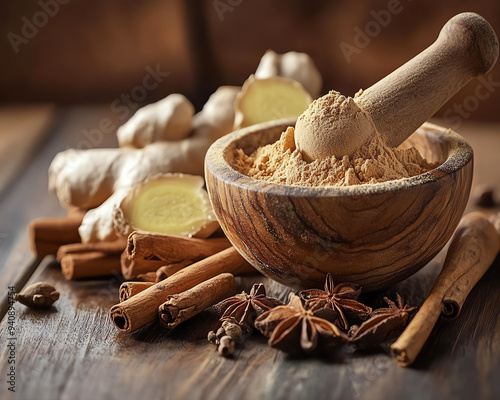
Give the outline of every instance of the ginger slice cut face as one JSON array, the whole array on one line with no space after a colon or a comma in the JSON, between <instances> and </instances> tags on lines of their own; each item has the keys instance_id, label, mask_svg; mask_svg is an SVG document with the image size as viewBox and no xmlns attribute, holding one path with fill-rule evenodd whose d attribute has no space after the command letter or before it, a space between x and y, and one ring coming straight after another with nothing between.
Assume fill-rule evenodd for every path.
<instances>
[{"instance_id":1,"label":"ginger slice cut face","mask_svg":"<svg viewBox=\"0 0 500 400\"><path fill-rule=\"evenodd\" d=\"M297 116L307 109L312 100L311 96L303 87L300 83L289 78L277 77L273 77L265 79L257 79L252 75L245 83L235 102L235 127L240 128L268 121Z\"/></svg>"},{"instance_id":2,"label":"ginger slice cut face","mask_svg":"<svg viewBox=\"0 0 500 400\"><path fill-rule=\"evenodd\" d=\"M219 227L211 206L207 192L203 189L204 181L202 177L182 174L166 174L151 178L142 184L136 187L125 197L115 215L115 228L117 224L121 234L128 234L133 230L139 230L174 235L206 237L213 233Z\"/></svg>"}]
</instances>

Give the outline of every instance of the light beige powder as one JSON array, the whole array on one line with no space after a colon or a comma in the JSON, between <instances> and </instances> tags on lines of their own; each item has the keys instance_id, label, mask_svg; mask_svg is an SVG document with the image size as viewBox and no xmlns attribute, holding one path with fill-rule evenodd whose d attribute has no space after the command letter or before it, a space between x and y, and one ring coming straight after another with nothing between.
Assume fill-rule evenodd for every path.
<instances>
[{"instance_id":1,"label":"light beige powder","mask_svg":"<svg viewBox=\"0 0 500 400\"><path fill-rule=\"evenodd\" d=\"M344 96L336 91L330 91L329 93L313 101L306 110L298 118L295 128L295 144L300 150L305 161L329 158L333 155L340 157L351 155L365 143L371 135L375 133L376 129L371 117L359 107L353 98ZM361 91L356 94L355 98L363 92Z\"/></svg>"},{"instance_id":2,"label":"light beige powder","mask_svg":"<svg viewBox=\"0 0 500 400\"><path fill-rule=\"evenodd\" d=\"M289 127L277 142L260 148L248 157L240 148L236 150L232 166L239 172L254 178L270 182L288 185L303 186L346 186L381 182L414 176L435 168L438 164L428 163L415 148L405 149L396 149L385 146L380 135L376 133L350 157L337 158L333 156L320 161L316 160L310 163L305 162L300 151L295 148L294 127Z\"/></svg>"}]
</instances>

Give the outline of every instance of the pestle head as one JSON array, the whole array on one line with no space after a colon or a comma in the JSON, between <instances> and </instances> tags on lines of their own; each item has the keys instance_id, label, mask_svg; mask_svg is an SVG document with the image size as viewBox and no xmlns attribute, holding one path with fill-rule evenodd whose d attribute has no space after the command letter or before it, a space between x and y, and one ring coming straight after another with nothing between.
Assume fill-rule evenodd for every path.
<instances>
[{"instance_id":1,"label":"pestle head","mask_svg":"<svg viewBox=\"0 0 500 400\"><path fill-rule=\"evenodd\" d=\"M346 97L335 91L331 91L326 95L321 97L312 102L306 110L298 118L295 129L295 145L302 153L303 159L309 162L324 159L334 155L338 158L351 155L375 133L375 126L370 116L358 106L352 97Z\"/></svg>"}]
</instances>

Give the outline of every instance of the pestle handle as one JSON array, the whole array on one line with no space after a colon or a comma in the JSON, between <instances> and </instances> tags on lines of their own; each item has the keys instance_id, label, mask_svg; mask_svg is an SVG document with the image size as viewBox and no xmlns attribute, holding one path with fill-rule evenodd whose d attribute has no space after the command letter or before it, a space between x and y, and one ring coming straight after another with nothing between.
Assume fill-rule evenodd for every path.
<instances>
[{"instance_id":1,"label":"pestle handle","mask_svg":"<svg viewBox=\"0 0 500 400\"><path fill-rule=\"evenodd\" d=\"M445 24L435 42L422 52L355 98L356 103L371 116L376 127L390 147L396 147L400 144L435 113L440 107L472 78L485 74L491 69L497 60L499 48L498 40L492 28L486 20L477 14L468 12L456 15Z\"/></svg>"}]
</instances>

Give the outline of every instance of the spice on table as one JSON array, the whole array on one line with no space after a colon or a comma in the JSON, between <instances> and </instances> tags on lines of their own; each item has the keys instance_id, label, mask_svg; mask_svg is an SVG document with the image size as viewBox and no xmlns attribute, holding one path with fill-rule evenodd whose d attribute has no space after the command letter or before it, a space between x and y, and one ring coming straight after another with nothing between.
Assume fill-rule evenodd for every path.
<instances>
[{"instance_id":1,"label":"spice on table","mask_svg":"<svg viewBox=\"0 0 500 400\"><path fill-rule=\"evenodd\" d=\"M220 341L221 337L225 336L226 335L225 333L225 329L223 327L219 327L217 331L216 332L216 340L219 341Z\"/></svg>"},{"instance_id":2,"label":"spice on table","mask_svg":"<svg viewBox=\"0 0 500 400\"><path fill-rule=\"evenodd\" d=\"M289 353L296 353L302 351L309 353L316 349L319 346L333 346L343 344L348 340L348 336L333 323L337 318L337 313L331 309L327 308L316 310L305 309L299 296L291 294L289 304L275 307L259 316L255 321L255 327L262 333L269 338L268 345Z\"/></svg>"},{"instance_id":3,"label":"spice on table","mask_svg":"<svg viewBox=\"0 0 500 400\"><path fill-rule=\"evenodd\" d=\"M243 338L243 332L241 328L237 323L232 321L227 320L222 323L222 326L218 328L217 332L211 331L208 333L207 338L209 342L217 346L220 355L226 355L227 350L221 350L221 346L223 342L223 338L229 337L233 343L233 347L237 342L242 342Z\"/></svg>"},{"instance_id":4,"label":"spice on table","mask_svg":"<svg viewBox=\"0 0 500 400\"><path fill-rule=\"evenodd\" d=\"M139 274L154 272L167 263L162 260L149 260L138 258L130 260L128 257L126 249L122 254L120 258L121 272L124 278L128 280L135 280Z\"/></svg>"},{"instance_id":5,"label":"spice on table","mask_svg":"<svg viewBox=\"0 0 500 400\"><path fill-rule=\"evenodd\" d=\"M468 295L472 289L494 262L500 249L500 212L489 217L482 212L473 212L463 217L451 241L442 270L436 280L426 300L408 326L391 348L392 355L400 366L409 366L414 362L424 345L439 317L450 319L457 317Z\"/></svg>"},{"instance_id":6,"label":"spice on table","mask_svg":"<svg viewBox=\"0 0 500 400\"><path fill-rule=\"evenodd\" d=\"M417 309L415 307L403 306L403 301L400 295L396 294L397 299L396 303L384 296L384 300L388 303L389 307L385 308L381 308L373 311L371 317L360 326L354 328L349 332L351 336L349 342L359 349L367 349L375 347L388 340L395 337L405 327L410 313Z\"/></svg>"},{"instance_id":7,"label":"spice on table","mask_svg":"<svg viewBox=\"0 0 500 400\"><path fill-rule=\"evenodd\" d=\"M53 303L59 299L60 294L55 288L55 287L45 282L39 282L28 286L19 293L15 294L15 300L31 308L38 309L43 308L47 308L51 307Z\"/></svg>"},{"instance_id":8,"label":"spice on table","mask_svg":"<svg viewBox=\"0 0 500 400\"><path fill-rule=\"evenodd\" d=\"M171 329L202 311L236 292L236 285L234 276L229 273L223 273L205 281L181 293L168 296L167 300L160 306L158 310L161 323L166 327Z\"/></svg>"},{"instance_id":9,"label":"spice on table","mask_svg":"<svg viewBox=\"0 0 500 400\"><path fill-rule=\"evenodd\" d=\"M64 277L69 280L107 276L115 274L121 274L120 261L120 256L118 255L109 254L99 251L91 251L88 252L69 254L62 256L60 260L61 270Z\"/></svg>"},{"instance_id":10,"label":"spice on table","mask_svg":"<svg viewBox=\"0 0 500 400\"><path fill-rule=\"evenodd\" d=\"M208 335L207 336L207 340L211 343L215 345L216 343L217 345L218 338L217 340L216 333L213 331L209 331Z\"/></svg>"},{"instance_id":11,"label":"spice on table","mask_svg":"<svg viewBox=\"0 0 500 400\"><path fill-rule=\"evenodd\" d=\"M136 231L129 234L128 241L122 260L122 273L126 279L132 279L136 277L140 274L157 271L160 267L171 264L184 263L189 259L192 263L204 259L225 249L232 245L227 238L200 239L146 232ZM154 262L144 262L145 260Z\"/></svg>"},{"instance_id":12,"label":"spice on table","mask_svg":"<svg viewBox=\"0 0 500 400\"><path fill-rule=\"evenodd\" d=\"M301 291L299 295L305 302L306 309L315 310L325 308L332 309L338 313L338 319L335 323L344 331L348 331L349 327L349 319L357 321L364 320L369 316L372 310L371 308L357 301L362 289L361 286L350 283L341 283L335 286L332 274L327 274L324 290L314 289Z\"/></svg>"},{"instance_id":13,"label":"spice on table","mask_svg":"<svg viewBox=\"0 0 500 400\"><path fill-rule=\"evenodd\" d=\"M86 243L76 243L68 244L60 246L57 252L56 259L60 262L63 257L72 254L79 254L91 252L101 252L110 255L121 255L125 248L127 243L126 238L120 238L113 241L106 241Z\"/></svg>"},{"instance_id":14,"label":"spice on table","mask_svg":"<svg viewBox=\"0 0 500 400\"><path fill-rule=\"evenodd\" d=\"M255 317L275 307L284 304L279 300L272 297L267 297L264 285L260 283L258 284L254 284L249 295L244 290L242 293L226 299L214 306L214 307L221 317L221 321L230 318L234 318L238 324L242 326L245 329L249 329L253 324Z\"/></svg>"},{"instance_id":15,"label":"spice on table","mask_svg":"<svg viewBox=\"0 0 500 400\"><path fill-rule=\"evenodd\" d=\"M126 238L120 238L116 240L87 243L73 243L60 246L57 252L57 261L60 262L63 275L67 280L82 278L105 276L115 274L120 274L120 256L126 246Z\"/></svg>"},{"instance_id":16,"label":"spice on table","mask_svg":"<svg viewBox=\"0 0 500 400\"><path fill-rule=\"evenodd\" d=\"M218 351L221 356L228 357L233 355L235 348L235 343L233 339L229 336L223 336L220 340L220 342L218 347Z\"/></svg>"},{"instance_id":17,"label":"spice on table","mask_svg":"<svg viewBox=\"0 0 500 400\"><path fill-rule=\"evenodd\" d=\"M243 332L240 326L237 324L228 320L225 320L222 324L222 328L223 328L227 336L230 336L233 340L238 341L242 339L243 337Z\"/></svg>"},{"instance_id":18,"label":"spice on table","mask_svg":"<svg viewBox=\"0 0 500 400\"><path fill-rule=\"evenodd\" d=\"M184 268L185 267L194 263L194 261L192 260L184 260L186 261L164 265L157 269L155 273L156 277L156 282L159 282L165 279Z\"/></svg>"},{"instance_id":19,"label":"spice on table","mask_svg":"<svg viewBox=\"0 0 500 400\"><path fill-rule=\"evenodd\" d=\"M138 281L144 282L157 283L157 281L156 272L146 272L148 273L143 273L136 276L135 279Z\"/></svg>"},{"instance_id":20,"label":"spice on table","mask_svg":"<svg viewBox=\"0 0 500 400\"><path fill-rule=\"evenodd\" d=\"M120 331L130 333L152 322L158 318L158 307L166 301L169 295L181 293L213 277L223 273L230 273L234 275L248 273L255 270L248 263L232 246L203 260L197 262L181 270L163 281L155 284L132 297L127 300L113 306L110 311L110 315L115 325Z\"/></svg>"},{"instance_id":21,"label":"spice on table","mask_svg":"<svg viewBox=\"0 0 500 400\"><path fill-rule=\"evenodd\" d=\"M79 214L68 218L38 218L31 221L29 225L30 248L37 258L42 258L47 255L56 254L60 246L67 244L82 242L78 232L83 216Z\"/></svg>"},{"instance_id":22,"label":"spice on table","mask_svg":"<svg viewBox=\"0 0 500 400\"><path fill-rule=\"evenodd\" d=\"M146 289L152 286L155 283L149 282L125 282L120 285L119 291L119 296L120 302L122 302L137 294Z\"/></svg>"}]
</instances>

